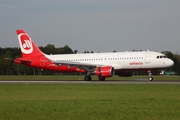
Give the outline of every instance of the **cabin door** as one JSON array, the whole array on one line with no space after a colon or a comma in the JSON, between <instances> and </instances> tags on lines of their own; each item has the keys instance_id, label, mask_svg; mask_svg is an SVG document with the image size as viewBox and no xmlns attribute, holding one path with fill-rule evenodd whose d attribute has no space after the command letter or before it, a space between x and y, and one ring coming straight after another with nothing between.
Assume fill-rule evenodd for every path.
<instances>
[{"instance_id":1,"label":"cabin door","mask_svg":"<svg viewBox=\"0 0 180 120\"><path fill-rule=\"evenodd\" d=\"M146 64L150 63L150 53L145 53L145 63L148 63Z\"/></svg>"}]
</instances>

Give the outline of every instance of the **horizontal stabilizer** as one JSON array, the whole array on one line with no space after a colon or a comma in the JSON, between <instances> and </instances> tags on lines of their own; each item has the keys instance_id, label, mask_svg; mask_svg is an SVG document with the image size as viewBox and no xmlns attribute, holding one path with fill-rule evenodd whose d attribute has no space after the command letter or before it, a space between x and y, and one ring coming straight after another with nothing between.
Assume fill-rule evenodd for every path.
<instances>
[{"instance_id":1,"label":"horizontal stabilizer","mask_svg":"<svg viewBox=\"0 0 180 120\"><path fill-rule=\"evenodd\" d=\"M13 61L19 64L24 64L28 65L31 64L32 61L30 60L25 59L21 58L18 58Z\"/></svg>"}]
</instances>

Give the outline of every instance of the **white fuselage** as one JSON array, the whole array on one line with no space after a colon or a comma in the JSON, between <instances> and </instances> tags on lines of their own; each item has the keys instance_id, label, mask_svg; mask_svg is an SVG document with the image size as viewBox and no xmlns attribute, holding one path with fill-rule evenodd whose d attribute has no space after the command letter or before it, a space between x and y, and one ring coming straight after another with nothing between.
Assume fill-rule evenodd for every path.
<instances>
[{"instance_id":1,"label":"white fuselage","mask_svg":"<svg viewBox=\"0 0 180 120\"><path fill-rule=\"evenodd\" d=\"M58 55L45 55L47 58L55 62L59 62L62 61L72 63L76 63L79 65L85 65L90 64L88 65L103 66L110 66L115 67L113 68L117 70L120 69L160 69L169 67L173 65L173 61L171 59L167 58L166 58L164 54L158 52L146 51L141 51L137 52L123 52L105 53L100 53L74 54L70 54L62 55L64 54Z\"/></svg>"}]
</instances>

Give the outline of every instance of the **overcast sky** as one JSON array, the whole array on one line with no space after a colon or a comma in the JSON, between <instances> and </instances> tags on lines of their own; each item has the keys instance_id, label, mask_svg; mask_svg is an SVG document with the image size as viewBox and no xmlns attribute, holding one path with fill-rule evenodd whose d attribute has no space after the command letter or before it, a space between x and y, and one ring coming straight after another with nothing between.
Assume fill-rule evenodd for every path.
<instances>
[{"instance_id":1,"label":"overcast sky","mask_svg":"<svg viewBox=\"0 0 180 120\"><path fill-rule=\"evenodd\" d=\"M17 29L24 29L30 36L38 46L45 46L48 44L53 44L57 47L62 47L65 45L69 45L73 50L77 50L80 52L84 52L85 50L97 52L122 51L128 51L136 49L143 50L147 49L160 52L165 50L180 54L180 0L27 0L29 1L21 0L5 0L0 2L0 47L19 47L19 45L15 31Z\"/></svg>"}]
</instances>

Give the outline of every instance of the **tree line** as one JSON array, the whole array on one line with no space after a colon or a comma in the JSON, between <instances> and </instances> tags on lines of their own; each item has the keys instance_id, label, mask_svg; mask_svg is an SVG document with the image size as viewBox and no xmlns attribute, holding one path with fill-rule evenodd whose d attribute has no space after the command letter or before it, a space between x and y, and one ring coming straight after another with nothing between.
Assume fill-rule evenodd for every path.
<instances>
[{"instance_id":1,"label":"tree line","mask_svg":"<svg viewBox=\"0 0 180 120\"><path fill-rule=\"evenodd\" d=\"M0 75L47 75L72 74L79 74L77 73L61 73L49 71L43 70L42 72L42 70L17 64L13 62L13 59L20 57L21 57L21 52L20 48L16 47L12 48L13 47L1 48L0 46ZM50 44L48 44L48 45L44 47L40 46L40 50L46 54L75 54L79 52L76 50L73 51L68 45L63 46L65 47L60 47L56 48L54 45ZM167 70L172 71L173 71L177 73L178 74L180 74L180 55L171 53L170 51L163 51L162 53L166 55L166 56L174 61L174 65L170 68ZM146 71L138 71L134 73L140 75L144 74L148 74L147 73ZM92 51L84 51L84 53L95 53ZM157 74L160 72L155 70L153 74ZM7 60L3 58L12 58L12 60ZM117 51L112 51L115 52Z\"/></svg>"}]
</instances>

